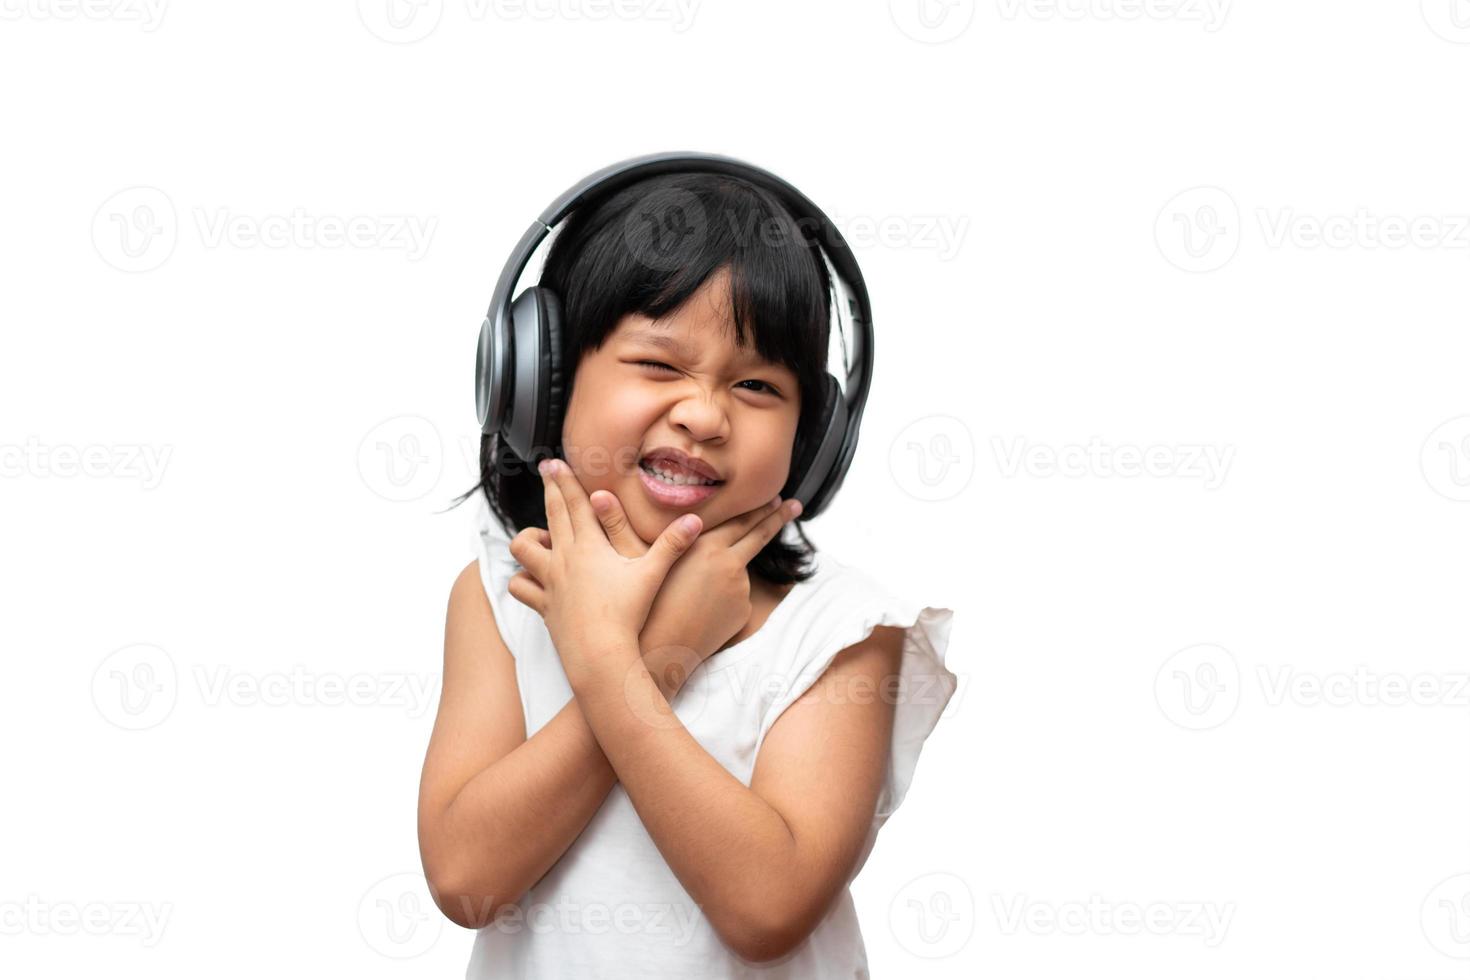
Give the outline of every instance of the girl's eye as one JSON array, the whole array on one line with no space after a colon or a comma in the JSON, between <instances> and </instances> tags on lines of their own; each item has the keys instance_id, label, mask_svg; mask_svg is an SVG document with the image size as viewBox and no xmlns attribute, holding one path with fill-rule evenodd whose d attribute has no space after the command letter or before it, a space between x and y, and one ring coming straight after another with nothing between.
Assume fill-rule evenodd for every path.
<instances>
[{"instance_id":1,"label":"girl's eye","mask_svg":"<svg viewBox=\"0 0 1470 980\"><path fill-rule=\"evenodd\" d=\"M756 379L749 379L751 380L741 382L741 384L752 384L764 386L765 390L774 395L779 395L778 389L766 382Z\"/></svg>"},{"instance_id":2,"label":"girl's eye","mask_svg":"<svg viewBox=\"0 0 1470 980\"><path fill-rule=\"evenodd\" d=\"M640 366L645 366L662 371L677 373L677 370L664 363L644 360L640 360L635 363ZM764 386L764 389L773 394L779 395L779 391L773 386L766 382L756 379L750 379L740 384L752 384ZM747 389L750 390L761 390L759 389Z\"/></svg>"}]
</instances>

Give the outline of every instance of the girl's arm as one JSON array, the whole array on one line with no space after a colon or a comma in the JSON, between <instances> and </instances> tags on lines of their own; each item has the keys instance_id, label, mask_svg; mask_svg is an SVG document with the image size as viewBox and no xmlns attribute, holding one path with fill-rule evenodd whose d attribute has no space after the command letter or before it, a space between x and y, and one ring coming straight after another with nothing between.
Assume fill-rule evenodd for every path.
<instances>
[{"instance_id":1,"label":"girl's arm","mask_svg":"<svg viewBox=\"0 0 1470 980\"><path fill-rule=\"evenodd\" d=\"M462 570L452 589L448 607L441 699L424 765L418 803L418 830L422 862L435 902L450 920L466 928L483 928L500 909L513 904L550 869L582 831L616 781L616 775L590 729L575 698L527 740L512 655L504 644L479 577L477 561ZM658 673L661 694L671 698L679 683Z\"/></svg>"},{"instance_id":2,"label":"girl's arm","mask_svg":"<svg viewBox=\"0 0 1470 980\"><path fill-rule=\"evenodd\" d=\"M808 937L847 882L869 832L886 768L894 709L892 680L898 673L904 630L880 625L869 637L839 653L813 688L782 713L766 735L748 789L708 753L679 722L665 700L653 696L655 681L641 665L636 641L623 638L563 660L575 666L567 673L586 721L660 852L727 946L751 962L764 962L784 955ZM650 724L647 704L658 716ZM630 701L646 706L635 712Z\"/></svg>"}]
</instances>

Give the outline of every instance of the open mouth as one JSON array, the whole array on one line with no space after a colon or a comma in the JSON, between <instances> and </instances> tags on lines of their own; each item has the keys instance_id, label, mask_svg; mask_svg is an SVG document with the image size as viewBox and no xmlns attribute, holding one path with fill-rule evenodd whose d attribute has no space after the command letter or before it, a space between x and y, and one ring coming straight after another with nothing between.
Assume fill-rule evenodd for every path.
<instances>
[{"instance_id":1,"label":"open mouth","mask_svg":"<svg viewBox=\"0 0 1470 980\"><path fill-rule=\"evenodd\" d=\"M715 494L725 481L708 480L682 473L658 460L650 462L639 461L640 482L649 498L656 505L676 509L686 509L703 502Z\"/></svg>"},{"instance_id":2,"label":"open mouth","mask_svg":"<svg viewBox=\"0 0 1470 980\"><path fill-rule=\"evenodd\" d=\"M662 460L644 460L639 463L640 469L650 477L671 486L720 486L724 481L707 479L690 474Z\"/></svg>"}]
</instances>

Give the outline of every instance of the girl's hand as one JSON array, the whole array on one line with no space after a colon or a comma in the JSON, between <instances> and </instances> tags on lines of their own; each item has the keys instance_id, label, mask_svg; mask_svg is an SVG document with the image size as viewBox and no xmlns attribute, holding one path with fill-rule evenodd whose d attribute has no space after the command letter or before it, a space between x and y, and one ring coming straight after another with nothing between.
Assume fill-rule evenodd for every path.
<instances>
[{"instance_id":1,"label":"girl's hand","mask_svg":"<svg viewBox=\"0 0 1470 980\"><path fill-rule=\"evenodd\" d=\"M780 502L779 498L703 532L672 568L658 592L638 641L646 665L667 695L678 689L695 666L716 652L749 621L751 615L749 561L801 511L797 501ZM650 547L633 531L615 493L599 490L589 499L614 547L626 558L645 556ZM526 570L511 578L511 595L545 617L546 597L535 576ZM545 546L548 532L529 527L520 533Z\"/></svg>"},{"instance_id":2,"label":"girl's hand","mask_svg":"<svg viewBox=\"0 0 1470 980\"><path fill-rule=\"evenodd\" d=\"M753 612L748 564L800 511L798 501L782 502L779 498L730 519L707 531L677 560L656 596L640 639L647 666L663 686L677 689L699 663L713 655L748 623ZM633 530L615 494L598 490L590 499L610 540L620 553L632 557L648 552L648 547Z\"/></svg>"},{"instance_id":3,"label":"girl's hand","mask_svg":"<svg viewBox=\"0 0 1470 980\"><path fill-rule=\"evenodd\" d=\"M612 643L637 642L655 598L671 567L694 542L702 527L698 515L687 515L671 523L648 550L639 557L624 557L610 543L574 473L560 460L547 460L541 466L551 547L523 533L511 541L512 554L538 581L544 596L543 619L569 673Z\"/></svg>"}]
</instances>

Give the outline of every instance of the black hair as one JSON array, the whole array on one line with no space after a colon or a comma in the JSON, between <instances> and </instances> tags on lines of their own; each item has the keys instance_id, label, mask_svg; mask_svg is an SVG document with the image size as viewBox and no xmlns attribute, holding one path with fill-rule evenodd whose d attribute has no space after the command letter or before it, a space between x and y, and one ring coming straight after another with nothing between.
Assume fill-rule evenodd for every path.
<instances>
[{"instance_id":1,"label":"black hair","mask_svg":"<svg viewBox=\"0 0 1470 980\"><path fill-rule=\"evenodd\" d=\"M657 320L678 309L714 274L727 269L737 345L746 348L751 334L759 356L792 369L800 388L800 412L788 488L794 489L795 459L822 433L815 431L825 396L832 285L815 237L821 232L807 216L798 221L773 192L734 176L694 173L670 173L650 177L584 202L558 226L539 280L561 299L563 332L560 362L567 374L562 410L570 403L576 368L585 352L599 349L625 314L638 313ZM477 491L483 491L493 513L511 537L528 526L547 528L543 482L533 466L514 452L497 432L481 435L479 483L453 502L456 506ZM798 541L786 541L785 527L747 565L748 570L774 586L811 579L815 548L796 519L790 523ZM560 423L551 436L562 459Z\"/></svg>"}]
</instances>

